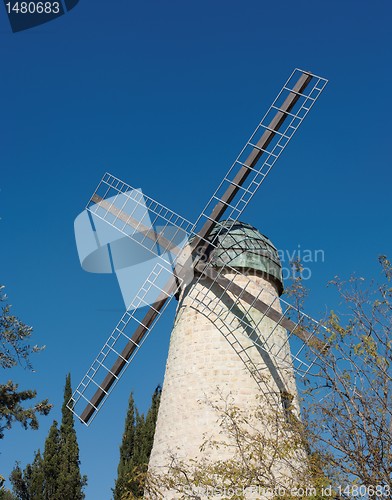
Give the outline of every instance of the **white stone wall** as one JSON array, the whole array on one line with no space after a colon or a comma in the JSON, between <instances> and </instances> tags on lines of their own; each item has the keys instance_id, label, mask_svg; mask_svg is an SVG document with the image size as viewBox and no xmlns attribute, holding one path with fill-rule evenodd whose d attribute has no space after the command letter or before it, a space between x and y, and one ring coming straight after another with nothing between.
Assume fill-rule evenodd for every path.
<instances>
[{"instance_id":1,"label":"white stone wall","mask_svg":"<svg viewBox=\"0 0 392 500\"><path fill-rule=\"evenodd\" d=\"M185 290L180 299L170 345L153 448L149 468L161 472L171 465L173 455L181 460L208 458L212 460L231 458L232 450L228 447L214 451L209 449L199 451L204 439L222 439L216 411L205 400L217 402L229 394L235 405L244 410L249 410L261 401L266 413L282 409L281 395L282 387L293 396L296 406L297 396L285 330L268 318L263 318L260 312L241 302L230 312L233 297L227 293L218 299L221 289L206 279L198 284L196 278ZM275 286L259 276L225 275L240 285L267 303L274 301L274 309L280 308ZM237 321L242 309L248 311L246 324ZM267 349L257 348L249 337L257 334L257 342ZM215 307L215 313L203 306L210 302L209 308ZM280 351L278 363L273 355ZM259 422L260 429L266 423ZM197 304L196 296L203 305ZM176 498L170 495L166 498Z\"/></svg>"}]
</instances>

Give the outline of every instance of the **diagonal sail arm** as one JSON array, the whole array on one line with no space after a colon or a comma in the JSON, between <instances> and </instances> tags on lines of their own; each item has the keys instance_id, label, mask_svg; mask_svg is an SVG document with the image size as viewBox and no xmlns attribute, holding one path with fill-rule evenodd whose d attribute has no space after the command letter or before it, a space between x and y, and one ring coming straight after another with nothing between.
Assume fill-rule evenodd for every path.
<instances>
[{"instance_id":1,"label":"diagonal sail arm","mask_svg":"<svg viewBox=\"0 0 392 500\"><path fill-rule=\"evenodd\" d=\"M233 177L226 188L225 192L219 197L215 198L216 203L209 214L205 216L207 220L199 231L197 236L192 243L192 247L195 249L199 247L199 255L208 245L207 239L215 225L222 217L226 211L263 154L272 155L267 150L269 145L279 131L285 121L291 117L291 123L287 129L292 129L291 135L305 116L293 115L291 113L292 109L301 97L306 88L314 77L311 73L301 71L301 75L298 79L293 88L289 90L284 86L281 92L286 89L289 93L283 103L278 107L272 106L276 111L275 115L267 125L261 123L258 128L261 127L264 132L256 144L247 143L251 146L251 150L245 161L236 161L233 167L240 167L237 173L233 172ZM299 122L296 126L292 126L293 120L293 116L298 118ZM315 99L306 96L305 100L311 99L313 104ZM253 138L258 129L251 137ZM281 145L281 150L285 147Z\"/></svg>"},{"instance_id":2,"label":"diagonal sail arm","mask_svg":"<svg viewBox=\"0 0 392 500\"><path fill-rule=\"evenodd\" d=\"M100 408L134 356L158 321L177 289L179 282L168 278L164 287L160 288L158 277L170 277L171 272L159 263L157 263L141 288L144 292L137 295L130 307L124 314L73 394L67 406L76 414L81 421L87 425L95 414ZM138 317L139 308L146 305L145 299L148 291L153 287L160 292L156 300L148 309L142 318Z\"/></svg>"},{"instance_id":3,"label":"diagonal sail arm","mask_svg":"<svg viewBox=\"0 0 392 500\"><path fill-rule=\"evenodd\" d=\"M162 297L162 301L161 299L150 308L141 322L141 324L137 326L135 331L130 340L123 349L115 362L80 416L81 420L86 423L90 420L97 408L108 393L114 383L118 378L133 353L135 352L144 336L148 331L155 318L164 305L167 297Z\"/></svg>"},{"instance_id":4,"label":"diagonal sail arm","mask_svg":"<svg viewBox=\"0 0 392 500\"><path fill-rule=\"evenodd\" d=\"M276 323L279 324L291 333L295 335L307 345L322 353L329 349L329 345L320 340L305 328L301 325L288 318L263 301L260 297L248 292L238 285L232 280L227 279L225 276L209 265L205 266L198 265L196 268L199 272L208 277L220 286L223 290L232 292L235 296L240 297L245 302L271 319Z\"/></svg>"}]
</instances>

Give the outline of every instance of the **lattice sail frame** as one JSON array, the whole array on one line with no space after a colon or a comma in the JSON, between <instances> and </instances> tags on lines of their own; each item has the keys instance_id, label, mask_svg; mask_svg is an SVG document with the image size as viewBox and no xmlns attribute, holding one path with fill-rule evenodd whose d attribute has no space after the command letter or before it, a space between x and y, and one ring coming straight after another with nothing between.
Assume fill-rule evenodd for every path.
<instances>
[{"instance_id":1,"label":"lattice sail frame","mask_svg":"<svg viewBox=\"0 0 392 500\"><path fill-rule=\"evenodd\" d=\"M176 248L176 238L179 232L191 237L197 235L197 229L204 220L210 218L207 214L210 207L218 201L227 184L234 184L235 167L246 166L252 171L245 185L238 186L242 194L237 202L226 204L229 211L228 218L234 225L260 186L312 107L327 83L326 79L313 75L312 85L299 95L298 105L293 112L285 112L291 117L282 131L274 131L275 136L266 149L257 148L258 138L269 129L267 123L272 112L280 109L279 105L293 90L290 86L301 70L296 69L289 78L209 201L194 224L147 196L143 196L143 202L147 208L152 226L162 228L154 237L164 234L166 229L176 228L172 238L163 237L162 245L164 250L174 253L171 270L167 260L161 259L147 278L140 291L149 290L154 286L159 297L163 296L166 302L163 308L156 311L157 315L140 342L133 342L131 334L132 328L141 324L139 317L142 305L148 306L139 292L124 314L73 394L67 406L80 418L77 408L80 403L92 405L89 395L91 389L98 388L104 392L104 396L94 408L95 412L88 422L81 420L86 426L90 424L163 313L175 293L190 280L189 261L190 253L188 247ZM87 209L119 231L153 253L154 249L148 234L143 238L135 239L125 230L133 213L128 214L124 205L120 210L112 204L103 210L97 199L104 200L120 194L136 192L131 186L106 172L88 204ZM290 350L296 371L303 376L308 373L315 360L303 360L298 357L309 347L303 344L296 351ZM310 338L323 328L319 323L300 311L296 310L298 329L306 320L314 326ZM264 159L257 167L250 167L243 162L250 152L259 149L264 155ZM100 372L109 373L116 379L106 392L96 380ZM176 270L177 284L173 285L172 278L168 278L169 287L157 286L157 277L165 273L169 274ZM124 360L124 368L118 373L111 372L109 358L111 354ZM134 348L129 358L121 357L121 342L134 343ZM200 301L195 301L195 306L209 310L209 314L222 320L222 313L218 315L214 309L219 302L219 298L209 309ZM280 299L285 308L281 318L289 317L294 309L291 305ZM275 329L260 347L267 350ZM133 227L143 233L143 222L139 221ZM227 265L225 269L236 275L241 273ZM218 235L223 230L218 221L213 221L218 227ZM138 199L132 199L133 206L138 203ZM251 281L243 286L245 291ZM273 296L271 306L277 298ZM203 239L207 243L211 245L210 241ZM262 294L261 290L255 300ZM294 335L287 336L292 340Z\"/></svg>"},{"instance_id":2,"label":"lattice sail frame","mask_svg":"<svg viewBox=\"0 0 392 500\"><path fill-rule=\"evenodd\" d=\"M182 246L178 247L178 235L188 234L193 224L148 196L140 197L140 192L124 182L108 173L105 173L86 207L88 211L118 230L126 237L130 238L145 249L151 252L151 256L158 257L158 261L114 329L74 392L67 406L87 426L92 422L140 348L169 304L177 290L185 284L179 273L173 278L173 268L178 264L172 260L168 261L167 255L177 251L177 261L184 256L188 257L187 249ZM132 340L132 334L141 323L146 308L152 308L157 314L139 343ZM95 412L87 423L82 420L79 405L91 405L91 398L97 388L104 392L104 396L94 408ZM150 227L159 227L161 237L158 245L154 242L158 233L153 233L153 239L146 234L146 220L137 220L138 208L147 208ZM101 379L111 373L116 381L106 391L102 386L102 381L98 384L97 379ZM151 303L151 290L155 290L156 301L165 300L164 308L157 310ZM117 374L110 370L117 357L124 361L124 368ZM132 354L128 357L122 356L122 351L129 343L133 344ZM126 201L122 203L120 210L116 204L116 195L125 194ZM110 205L97 204L93 201L98 196L101 200L112 199ZM127 229L130 219L133 227L137 232L131 235ZM164 255L157 255L158 251ZM185 278L188 273L183 273ZM162 275L167 278L162 280ZM169 231L174 227L175 231Z\"/></svg>"},{"instance_id":3,"label":"lattice sail frame","mask_svg":"<svg viewBox=\"0 0 392 500\"><path fill-rule=\"evenodd\" d=\"M172 273L164 264L158 263L154 267L136 296L129 307L119 321L74 392L67 406L87 426L92 422L100 409L124 373L126 368L132 361L134 357L145 341L174 296L172 291L167 292L160 287L156 286L157 278L163 273L167 274L169 281ZM147 328L147 332L142 338L140 342L135 342L132 338L132 334L137 327L141 324L140 320L142 316L141 312L145 306L153 307L143 299L154 286L159 294L164 294L167 299L164 306L157 314L153 323ZM81 414L78 406L91 404L91 400L94 393L97 388L101 389L104 393L104 398L94 407L95 411L89 422L85 422L80 418ZM125 364L124 368L117 375L111 371L112 365L118 358L123 359ZM102 385L102 381L109 372L114 376L115 380L108 390L103 389ZM127 358L122 355L122 350L131 342L134 346L132 354ZM101 384L97 383L97 378L101 379Z\"/></svg>"},{"instance_id":4,"label":"lattice sail frame","mask_svg":"<svg viewBox=\"0 0 392 500\"><path fill-rule=\"evenodd\" d=\"M209 214L213 206L221 200L222 194L229 185L235 184L234 180L238 167L245 166L252 171L244 185L238 187L242 196L234 203L226 203L228 211L225 215L225 220L237 221L252 198L265 179L284 150L321 94L328 82L325 78L309 73L313 78L311 82L302 93L295 92L292 87L300 74L307 73L297 68L292 73L267 111L212 196L195 222L192 232L196 233L205 220L210 219ZM257 143L266 131L271 131L269 125L272 117L277 111L281 111L280 105L293 91L300 98L291 112L283 112L291 118L284 125L283 130L273 131L275 136L266 148L258 148ZM264 159L260 160L255 167L250 167L244 162L255 149L261 151ZM215 223L219 227L219 220ZM220 227L218 234L222 231Z\"/></svg>"}]
</instances>

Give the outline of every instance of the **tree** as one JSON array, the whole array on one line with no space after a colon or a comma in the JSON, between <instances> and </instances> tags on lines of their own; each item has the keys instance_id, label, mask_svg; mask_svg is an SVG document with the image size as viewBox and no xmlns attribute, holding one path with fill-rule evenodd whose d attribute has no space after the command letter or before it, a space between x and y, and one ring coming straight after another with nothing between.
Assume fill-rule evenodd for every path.
<instances>
[{"instance_id":1,"label":"tree","mask_svg":"<svg viewBox=\"0 0 392 500\"><path fill-rule=\"evenodd\" d=\"M43 459L39 449L35 454L33 462L31 466L30 475L29 486L30 496L30 500L41 500L44 495L44 490L45 478L43 466Z\"/></svg>"},{"instance_id":2,"label":"tree","mask_svg":"<svg viewBox=\"0 0 392 500\"><path fill-rule=\"evenodd\" d=\"M57 421L54 421L49 431L45 444L43 459L44 491L43 499L48 500L62 500L59 491L58 478L60 473L61 461L61 450L60 433Z\"/></svg>"},{"instance_id":3,"label":"tree","mask_svg":"<svg viewBox=\"0 0 392 500\"><path fill-rule=\"evenodd\" d=\"M87 482L87 476L81 477L79 457L79 451L72 412L66 406L72 394L70 374L67 374L64 392L64 400L62 408L62 421L59 429L56 420L52 424L45 442L43 457L38 449L36 453L32 464L28 464L23 471L18 463L11 474L10 479L13 486L13 490L19 500L82 500L84 496L83 489Z\"/></svg>"},{"instance_id":4,"label":"tree","mask_svg":"<svg viewBox=\"0 0 392 500\"><path fill-rule=\"evenodd\" d=\"M20 467L19 463L17 463L10 476L10 478L13 488L13 490L19 500L29 500L28 494L27 483L26 478L23 471Z\"/></svg>"},{"instance_id":5,"label":"tree","mask_svg":"<svg viewBox=\"0 0 392 500\"><path fill-rule=\"evenodd\" d=\"M0 500L17 500L17 499L13 494L11 491L2 488L1 490L0 488Z\"/></svg>"},{"instance_id":6,"label":"tree","mask_svg":"<svg viewBox=\"0 0 392 500\"><path fill-rule=\"evenodd\" d=\"M384 274L381 283L354 276L346 282L336 278L331 282L341 300L340 313L331 311L324 323L324 342L330 347L320 352L310 352L310 356L317 356L315 370L304 379L302 390L302 419L285 421L277 414L270 416L278 423L276 435L267 436L252 428L251 421L258 416L252 415L229 404L215 406L222 431L222 440L205 442L204 447L234 446L233 459L213 463L192 461L183 462L174 457L170 469L163 473L148 474L145 485L149 498L164 498L168 491L173 491L181 498L203 499L208 489L221 492L219 498L244 499L246 487L268 489L278 498L292 499L301 497L311 499L365 497L391 498L392 492L392 265L383 255L379 260ZM307 450L303 462L306 467L290 473L290 482L272 474L274 467L271 457L278 463L282 459L296 468L296 450ZM307 295L299 274L291 290L300 305ZM260 419L266 416L260 407Z\"/></svg>"},{"instance_id":7,"label":"tree","mask_svg":"<svg viewBox=\"0 0 392 500\"><path fill-rule=\"evenodd\" d=\"M291 493L303 487L307 495L296 495L296 498L306 497L310 500L321 500L323 487L327 485L326 478L320 470L316 457L307 456L302 425L290 408L273 413L266 410L264 397L251 409L241 409L236 406L230 393L224 395L219 389L214 397L214 401L208 400L201 402L214 410L220 427L220 438L211 440L208 436L201 447L202 458L184 460L173 454L169 469L148 471L144 478L144 484L147 497L151 499L176 498L191 498L199 500L206 498L235 499L256 498L274 498L291 499ZM216 450L227 456L226 450L230 450L231 459L209 460L210 450L216 457Z\"/></svg>"},{"instance_id":8,"label":"tree","mask_svg":"<svg viewBox=\"0 0 392 500\"><path fill-rule=\"evenodd\" d=\"M159 385L154 392L150 406L145 419L143 414L140 414L135 406L133 395L130 395L123 436L120 448L120 459L118 469L118 475L113 492L114 496L114 500L120 500L129 496L132 498L139 498L143 497L144 485L143 479L147 471L148 463L152 448L161 393L161 388Z\"/></svg>"},{"instance_id":9,"label":"tree","mask_svg":"<svg viewBox=\"0 0 392 500\"><path fill-rule=\"evenodd\" d=\"M146 424L144 415L139 413L136 407L136 417L134 447L132 458L128 465L128 473L126 476L126 485L125 490L133 495L132 498L143 498L143 482L139 480L142 474L147 470L148 462L151 451L146 435Z\"/></svg>"},{"instance_id":10,"label":"tree","mask_svg":"<svg viewBox=\"0 0 392 500\"><path fill-rule=\"evenodd\" d=\"M5 286L0 286L0 301L5 303L1 310L0 321L0 367L5 369L12 368L19 363L31 370L30 354L41 351L44 347L31 346L28 342L32 334L32 328L23 323L15 316L11 314L11 305L6 303L7 297L3 292ZM30 390L18 391L18 385L10 380L5 384L0 384L0 439L4 437L4 431L11 428L13 422L20 422L24 428L37 429L39 425L37 415L47 415L52 407L48 400L44 400L30 407L24 407L22 403L36 398L36 390Z\"/></svg>"},{"instance_id":11,"label":"tree","mask_svg":"<svg viewBox=\"0 0 392 500\"><path fill-rule=\"evenodd\" d=\"M148 460L152 450L155 431L158 414L159 407L161 396L162 389L160 385L155 390L152 397L151 405L146 416L145 423L145 454L148 463Z\"/></svg>"},{"instance_id":12,"label":"tree","mask_svg":"<svg viewBox=\"0 0 392 500\"><path fill-rule=\"evenodd\" d=\"M0 500L17 500L17 499L12 492L4 487L5 479L4 477L0 475Z\"/></svg>"},{"instance_id":13,"label":"tree","mask_svg":"<svg viewBox=\"0 0 392 500\"><path fill-rule=\"evenodd\" d=\"M62 407L62 420L60 430L60 458L61 456L58 484L59 498L73 500L82 500L85 496L83 492L83 488L87 483L87 476L82 477L80 472L79 449L76 433L74 426L74 420L73 413L68 409L67 404L72 395L71 380L70 374L67 374L64 392L64 401Z\"/></svg>"},{"instance_id":14,"label":"tree","mask_svg":"<svg viewBox=\"0 0 392 500\"><path fill-rule=\"evenodd\" d=\"M384 277L382 283L368 282L363 278L354 276L347 283L336 277L331 283L336 289L345 306L344 311L339 315L332 311L327 323L326 340L332 347L321 356L319 372L307 380L307 389L305 395L305 422L307 435L312 447L320 456L327 471L335 477L335 483L343 486L357 484L369 489L379 487L378 493L392 490L392 267L385 255L379 258Z\"/></svg>"},{"instance_id":15,"label":"tree","mask_svg":"<svg viewBox=\"0 0 392 500\"><path fill-rule=\"evenodd\" d=\"M113 491L114 496L114 500L121 500L122 495L126 492L127 477L131 470L131 466L134 449L135 433L135 407L133 395L131 392L129 399L127 412L125 422L124 431L120 448L120 458L117 473L117 478L115 482L115 487Z\"/></svg>"},{"instance_id":16,"label":"tree","mask_svg":"<svg viewBox=\"0 0 392 500\"><path fill-rule=\"evenodd\" d=\"M42 500L44 497L44 491L43 487L44 483L43 462L39 449L35 456L32 465L28 464L23 472L18 463L11 473L10 478L16 498L23 500Z\"/></svg>"}]
</instances>

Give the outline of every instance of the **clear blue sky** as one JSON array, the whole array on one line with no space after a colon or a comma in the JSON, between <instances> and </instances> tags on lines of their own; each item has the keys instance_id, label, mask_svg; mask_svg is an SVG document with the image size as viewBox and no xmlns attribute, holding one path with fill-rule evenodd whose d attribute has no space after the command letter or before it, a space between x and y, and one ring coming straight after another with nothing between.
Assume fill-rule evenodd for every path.
<instances>
[{"instance_id":1,"label":"clear blue sky","mask_svg":"<svg viewBox=\"0 0 392 500\"><path fill-rule=\"evenodd\" d=\"M321 316L328 307L337 307L333 293L324 286L336 274L346 277L353 272L367 276L378 276L377 255L392 252L390 129L392 74L390 61L392 8L389 0L279 1L246 0L182 1L82 0L70 13L54 21L28 31L12 34L2 6L0 10L1 98L1 170L0 185L1 283L5 284L16 314L34 327L34 343L46 344L47 349L34 360L36 374L17 369L0 374L19 381L21 388L36 387L41 398L48 397L55 406L50 416L42 419L39 432L25 431L17 426L0 442L0 473L7 476L18 459L24 466L42 446L53 418L59 419L65 375L69 370L76 385L122 313L122 299L114 277L84 273L79 265L73 234L73 219L81 212L104 171L111 172L193 221L294 66L308 69L331 80L325 92L251 204L243 218L269 236L282 251L323 249L326 261L311 264L309 313ZM139 408L145 412L155 386L162 382L173 311L168 311L160 326L154 331L96 420L88 429L77 423L83 472L88 474L87 500L109 500L113 486L129 391L133 390Z\"/></svg>"}]
</instances>

